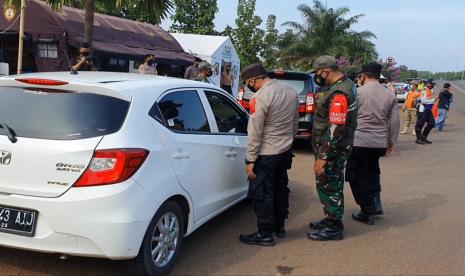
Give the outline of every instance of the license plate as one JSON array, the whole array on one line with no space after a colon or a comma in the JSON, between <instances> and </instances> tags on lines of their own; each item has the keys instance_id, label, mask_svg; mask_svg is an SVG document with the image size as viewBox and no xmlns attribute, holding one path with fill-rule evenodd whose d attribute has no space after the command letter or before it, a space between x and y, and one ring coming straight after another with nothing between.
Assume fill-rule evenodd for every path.
<instances>
[{"instance_id":1,"label":"license plate","mask_svg":"<svg viewBox=\"0 0 465 276\"><path fill-rule=\"evenodd\" d=\"M35 233L37 215L37 211L20 209L19 208L3 206L0 205L0 232L33 237Z\"/></svg>"}]
</instances>

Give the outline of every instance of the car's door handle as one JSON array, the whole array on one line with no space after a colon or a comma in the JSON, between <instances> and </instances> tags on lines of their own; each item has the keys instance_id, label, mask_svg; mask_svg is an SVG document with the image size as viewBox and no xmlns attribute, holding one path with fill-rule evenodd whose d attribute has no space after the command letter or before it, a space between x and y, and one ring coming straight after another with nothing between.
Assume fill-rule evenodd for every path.
<instances>
[{"instance_id":1,"label":"car's door handle","mask_svg":"<svg viewBox=\"0 0 465 276\"><path fill-rule=\"evenodd\" d=\"M236 151L226 151L225 154L225 156L230 157L236 157L238 155Z\"/></svg>"},{"instance_id":2,"label":"car's door handle","mask_svg":"<svg viewBox=\"0 0 465 276\"><path fill-rule=\"evenodd\" d=\"M190 158L190 154L188 153L174 153L173 156L174 159L186 159Z\"/></svg>"}]
</instances>

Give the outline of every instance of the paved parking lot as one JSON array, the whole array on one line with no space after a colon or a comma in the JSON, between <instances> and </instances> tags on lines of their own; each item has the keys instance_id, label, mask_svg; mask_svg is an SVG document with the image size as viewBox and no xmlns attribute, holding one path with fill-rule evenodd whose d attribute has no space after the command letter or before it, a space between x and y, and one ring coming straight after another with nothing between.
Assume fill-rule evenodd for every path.
<instances>
[{"instance_id":1,"label":"paved parking lot","mask_svg":"<svg viewBox=\"0 0 465 276\"><path fill-rule=\"evenodd\" d=\"M465 220L463 215L465 208L464 174L465 170L465 94L455 89L456 97L448 122L447 132L441 133L432 132L431 139L434 143L429 146L416 145L412 136L403 136L392 158L382 160L383 201L386 214L377 220L375 226L366 226L351 220L350 214L357 210L347 184L346 193L345 240L336 242L315 242L307 240L308 221L321 218L322 211L317 197L312 169L313 157L300 142L295 148L296 157L291 173L291 213L287 226L289 238L279 241L274 248L266 248L242 245L238 240L238 234L255 231L255 221L251 206L245 202L233 208L205 225L185 240L183 251L173 272L174 275L194 275L217 274L240 275L365 274L437 274L450 275L465 274ZM43 254L0 248L0 275L125 275L125 263L83 258L71 258L63 262L55 255Z\"/></svg>"}]
</instances>

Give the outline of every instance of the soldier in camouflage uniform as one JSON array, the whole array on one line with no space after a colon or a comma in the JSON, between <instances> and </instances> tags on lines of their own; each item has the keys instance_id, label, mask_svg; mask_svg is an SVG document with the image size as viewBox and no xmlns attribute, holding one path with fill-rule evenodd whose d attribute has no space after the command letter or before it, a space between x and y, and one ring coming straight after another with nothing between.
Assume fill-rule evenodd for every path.
<instances>
[{"instance_id":1,"label":"soldier in camouflage uniform","mask_svg":"<svg viewBox=\"0 0 465 276\"><path fill-rule=\"evenodd\" d=\"M313 133L313 146L315 157L314 169L316 177L316 185L319 197L323 207L325 218L319 221L310 223L310 228L317 230L308 233L308 239L321 241L330 240L343 240L343 225L342 221L344 210L344 197L343 193L344 179L343 170L351 152L357 120L357 109L356 90L353 82L340 71L334 57L328 56L323 56L316 59L314 63L315 83L321 88L316 96L317 109L314 116Z\"/></svg>"}]
</instances>

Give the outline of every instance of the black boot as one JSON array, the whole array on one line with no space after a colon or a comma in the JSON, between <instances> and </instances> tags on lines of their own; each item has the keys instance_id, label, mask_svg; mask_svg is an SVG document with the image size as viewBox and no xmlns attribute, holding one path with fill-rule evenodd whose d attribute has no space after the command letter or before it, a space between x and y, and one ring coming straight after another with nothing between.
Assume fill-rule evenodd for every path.
<instances>
[{"instance_id":1,"label":"black boot","mask_svg":"<svg viewBox=\"0 0 465 276\"><path fill-rule=\"evenodd\" d=\"M325 219L320 220L311 222L310 221L309 228L312 229L317 230L321 230L326 227L327 223L327 220Z\"/></svg>"},{"instance_id":2,"label":"black boot","mask_svg":"<svg viewBox=\"0 0 465 276\"><path fill-rule=\"evenodd\" d=\"M428 140L427 137L428 136L423 136L422 139L424 143L428 144L432 144L432 141Z\"/></svg>"},{"instance_id":3,"label":"black boot","mask_svg":"<svg viewBox=\"0 0 465 276\"><path fill-rule=\"evenodd\" d=\"M273 237L271 234L255 232L256 233L248 234L250 235L241 234L239 238L241 242L247 244L251 245L270 246L274 246L275 244Z\"/></svg>"},{"instance_id":4,"label":"black boot","mask_svg":"<svg viewBox=\"0 0 465 276\"><path fill-rule=\"evenodd\" d=\"M380 197L380 193L377 193L375 196L374 200L375 202L375 206L374 215L382 215L384 214Z\"/></svg>"},{"instance_id":5,"label":"black boot","mask_svg":"<svg viewBox=\"0 0 465 276\"><path fill-rule=\"evenodd\" d=\"M416 135L417 139L416 139L415 143L423 145L425 145L425 142L423 140L422 129L420 128L415 128Z\"/></svg>"},{"instance_id":6,"label":"black boot","mask_svg":"<svg viewBox=\"0 0 465 276\"><path fill-rule=\"evenodd\" d=\"M343 226L342 221L338 220L331 221L329 220L325 220L325 227L317 232L309 232L307 235L308 239L310 239L316 241L342 240L343 238Z\"/></svg>"},{"instance_id":7,"label":"black boot","mask_svg":"<svg viewBox=\"0 0 465 276\"><path fill-rule=\"evenodd\" d=\"M317 230L321 230L326 227L328 223L326 219L320 219L322 220L314 221L309 223L309 228L312 229ZM342 223L338 226L340 226L343 231L344 229L344 227Z\"/></svg>"},{"instance_id":8,"label":"black boot","mask_svg":"<svg viewBox=\"0 0 465 276\"><path fill-rule=\"evenodd\" d=\"M282 239L287 238L287 235L284 227L276 227L274 231L276 235L277 238L281 238Z\"/></svg>"},{"instance_id":9,"label":"black boot","mask_svg":"<svg viewBox=\"0 0 465 276\"><path fill-rule=\"evenodd\" d=\"M357 221L368 225L373 225L375 224L373 215L368 215L362 211L360 211L360 212L352 214L352 218Z\"/></svg>"}]
</instances>

